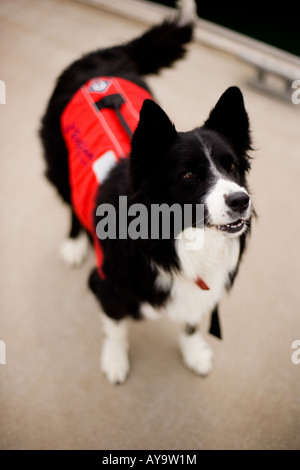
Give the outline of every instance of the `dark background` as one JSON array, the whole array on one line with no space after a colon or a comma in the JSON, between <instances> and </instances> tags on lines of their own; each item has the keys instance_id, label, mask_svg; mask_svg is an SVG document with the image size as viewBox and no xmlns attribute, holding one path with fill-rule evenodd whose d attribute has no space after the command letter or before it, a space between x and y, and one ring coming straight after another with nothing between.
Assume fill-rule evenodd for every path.
<instances>
[{"instance_id":1,"label":"dark background","mask_svg":"<svg viewBox=\"0 0 300 470\"><path fill-rule=\"evenodd\" d=\"M198 17L205 19L264 42L291 53L300 56L300 2L296 1L267 3L265 5L261 3L259 8L250 2L241 2L241 6L238 5L232 6L227 2L220 6L201 0L197 2ZM175 7L175 0L152 0L158 3Z\"/></svg>"}]
</instances>

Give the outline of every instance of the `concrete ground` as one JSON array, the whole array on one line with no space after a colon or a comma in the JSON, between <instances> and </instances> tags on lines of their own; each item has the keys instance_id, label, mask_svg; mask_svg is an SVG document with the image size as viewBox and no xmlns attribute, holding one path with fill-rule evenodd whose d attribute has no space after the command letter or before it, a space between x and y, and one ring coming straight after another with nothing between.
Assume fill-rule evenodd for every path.
<instances>
[{"instance_id":1,"label":"concrete ground","mask_svg":"<svg viewBox=\"0 0 300 470\"><path fill-rule=\"evenodd\" d=\"M222 92L230 85L241 86L250 117L255 149L250 184L258 215L245 258L233 290L223 299L221 313L224 341L206 335L215 353L215 368L209 377L202 379L183 367L177 347L177 328L167 321L130 324L132 370L127 382L115 388L100 374L98 362L102 336L97 303L87 288L87 278L94 261L92 252L83 268L71 270L63 265L58 255L60 243L67 230L67 211L43 177L43 163L37 133L39 122L56 77L66 65L84 51L130 39L144 30L144 25L67 0L0 0L1 78L6 84L6 104L0 104L1 121L0 194L1 200L0 345L2 350L0 372L0 449L300 449L300 356L291 344L300 338L300 219L299 215L300 147L300 106L269 98L248 88L246 82L252 72L249 67L230 56L197 44L190 45L188 57L173 69L149 80L157 98L181 131L202 124Z\"/></svg>"}]
</instances>

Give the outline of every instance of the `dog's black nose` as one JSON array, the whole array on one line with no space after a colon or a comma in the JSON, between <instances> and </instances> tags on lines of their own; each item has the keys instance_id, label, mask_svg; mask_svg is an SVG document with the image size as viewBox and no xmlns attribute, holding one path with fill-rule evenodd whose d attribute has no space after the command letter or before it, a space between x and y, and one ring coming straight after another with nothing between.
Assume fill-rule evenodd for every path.
<instances>
[{"instance_id":1,"label":"dog's black nose","mask_svg":"<svg viewBox=\"0 0 300 470\"><path fill-rule=\"evenodd\" d=\"M235 212L242 213L246 211L249 205L250 199L250 197L244 192L237 192L229 195L225 197L225 201L226 203L229 207L231 209Z\"/></svg>"}]
</instances>

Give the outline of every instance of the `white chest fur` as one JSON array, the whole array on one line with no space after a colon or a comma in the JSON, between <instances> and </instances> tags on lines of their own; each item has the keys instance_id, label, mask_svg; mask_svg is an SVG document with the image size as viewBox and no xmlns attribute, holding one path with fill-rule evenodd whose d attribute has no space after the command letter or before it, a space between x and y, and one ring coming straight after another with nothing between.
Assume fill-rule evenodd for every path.
<instances>
[{"instance_id":1,"label":"white chest fur","mask_svg":"<svg viewBox=\"0 0 300 470\"><path fill-rule=\"evenodd\" d=\"M196 251L187 250L184 236L175 242L182 269L181 273L174 278L172 289L171 301L167 308L167 315L176 322L196 324L200 322L202 317L210 313L217 304L221 297L228 281L228 275L235 267L237 263L239 254L239 240L227 238L215 229L204 229L204 241L203 246L200 250ZM202 290L195 282L198 278L202 279L209 288L209 290Z\"/></svg>"},{"instance_id":2,"label":"white chest fur","mask_svg":"<svg viewBox=\"0 0 300 470\"><path fill-rule=\"evenodd\" d=\"M229 273L234 270L238 260L239 252L239 240L235 238L227 238L215 229L204 229L204 240L203 247L197 251L185 249L187 245L184 233L181 239L176 241L176 247L180 262L182 268L180 274L171 276L167 273L161 270L156 283L162 287L171 287L171 297L163 311L157 312L160 316L163 313L176 322L182 324L198 324L204 316L210 313L218 303L224 291L228 278ZM153 308L148 305L144 305L142 309L145 317L152 318L156 316ZM208 290L203 290L194 282L200 277L210 289Z\"/></svg>"}]
</instances>

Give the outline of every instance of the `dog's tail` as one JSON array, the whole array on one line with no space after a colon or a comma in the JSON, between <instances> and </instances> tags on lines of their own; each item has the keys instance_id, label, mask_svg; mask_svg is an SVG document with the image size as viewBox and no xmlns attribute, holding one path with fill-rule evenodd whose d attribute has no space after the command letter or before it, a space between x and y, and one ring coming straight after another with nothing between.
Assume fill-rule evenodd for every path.
<instances>
[{"instance_id":1,"label":"dog's tail","mask_svg":"<svg viewBox=\"0 0 300 470\"><path fill-rule=\"evenodd\" d=\"M178 0L179 11L174 19L166 20L161 24L153 27L144 34L130 42L124 46L126 53L134 63L137 68L137 72L141 75L153 74L157 73L164 67L169 67L177 60L183 57L186 51L184 45L192 40L194 21L196 17L196 4L194 0Z\"/></svg>"}]
</instances>

